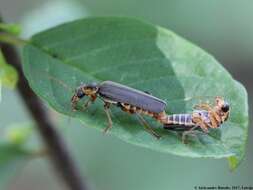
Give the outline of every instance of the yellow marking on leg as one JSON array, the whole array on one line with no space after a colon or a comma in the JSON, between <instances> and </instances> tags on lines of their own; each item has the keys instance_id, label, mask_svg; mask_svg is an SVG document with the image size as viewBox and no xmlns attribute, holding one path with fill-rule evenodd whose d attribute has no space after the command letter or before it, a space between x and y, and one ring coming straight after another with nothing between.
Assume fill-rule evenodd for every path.
<instances>
[{"instance_id":1,"label":"yellow marking on leg","mask_svg":"<svg viewBox=\"0 0 253 190\"><path fill-rule=\"evenodd\" d=\"M213 109L209 104L205 103L201 103L196 105L195 104L194 109L202 109L208 111L212 111Z\"/></svg>"},{"instance_id":2,"label":"yellow marking on leg","mask_svg":"<svg viewBox=\"0 0 253 190\"><path fill-rule=\"evenodd\" d=\"M128 104L121 104L128 110L130 110L131 106Z\"/></svg>"},{"instance_id":3,"label":"yellow marking on leg","mask_svg":"<svg viewBox=\"0 0 253 190\"><path fill-rule=\"evenodd\" d=\"M196 125L201 127L202 130L206 133L208 133L208 128L206 123L202 121L198 123L196 123Z\"/></svg>"},{"instance_id":4,"label":"yellow marking on leg","mask_svg":"<svg viewBox=\"0 0 253 190\"><path fill-rule=\"evenodd\" d=\"M221 119L220 117L213 109L209 104L205 103L202 103L193 107L196 109L201 109L205 110L209 112L209 114L211 114L214 119L219 123L215 125L215 123L213 127L212 125L211 128L218 128L216 127L215 126L221 123Z\"/></svg>"},{"instance_id":5,"label":"yellow marking on leg","mask_svg":"<svg viewBox=\"0 0 253 190\"><path fill-rule=\"evenodd\" d=\"M213 115L211 116L214 117L217 122L217 125L221 124L221 119L219 115L215 112L214 111L209 114Z\"/></svg>"},{"instance_id":6,"label":"yellow marking on leg","mask_svg":"<svg viewBox=\"0 0 253 190\"><path fill-rule=\"evenodd\" d=\"M136 112L136 108L137 107L133 106L129 109L131 109L131 111Z\"/></svg>"},{"instance_id":7,"label":"yellow marking on leg","mask_svg":"<svg viewBox=\"0 0 253 190\"><path fill-rule=\"evenodd\" d=\"M141 108L137 107L136 108L136 113L141 113L142 112Z\"/></svg>"},{"instance_id":8,"label":"yellow marking on leg","mask_svg":"<svg viewBox=\"0 0 253 190\"><path fill-rule=\"evenodd\" d=\"M219 123L218 122L215 118L211 113L209 113L210 115L209 120L210 118L211 126L210 124L211 128L215 128L219 127Z\"/></svg>"},{"instance_id":9,"label":"yellow marking on leg","mask_svg":"<svg viewBox=\"0 0 253 190\"><path fill-rule=\"evenodd\" d=\"M162 112L158 114L153 114L153 117L161 123L164 124L170 124L171 122L169 118L169 115L166 114L164 110L163 112Z\"/></svg>"},{"instance_id":10,"label":"yellow marking on leg","mask_svg":"<svg viewBox=\"0 0 253 190\"><path fill-rule=\"evenodd\" d=\"M197 126L199 125L204 132L207 133L208 131L208 124L204 121L202 117L197 114L193 114L192 118L194 125L198 125Z\"/></svg>"}]
</instances>

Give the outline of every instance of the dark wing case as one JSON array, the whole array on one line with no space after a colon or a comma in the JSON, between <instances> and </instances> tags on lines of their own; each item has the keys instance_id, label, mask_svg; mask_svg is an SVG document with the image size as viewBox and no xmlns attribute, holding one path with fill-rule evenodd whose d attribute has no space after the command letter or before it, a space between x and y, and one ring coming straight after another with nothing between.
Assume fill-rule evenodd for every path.
<instances>
[{"instance_id":1,"label":"dark wing case","mask_svg":"<svg viewBox=\"0 0 253 190\"><path fill-rule=\"evenodd\" d=\"M100 96L113 101L129 104L155 113L159 113L165 110L166 104L167 103L160 99L148 94L143 92L129 87L115 82L109 81L105 81L100 84L99 88L99 92Z\"/></svg>"}]
</instances>

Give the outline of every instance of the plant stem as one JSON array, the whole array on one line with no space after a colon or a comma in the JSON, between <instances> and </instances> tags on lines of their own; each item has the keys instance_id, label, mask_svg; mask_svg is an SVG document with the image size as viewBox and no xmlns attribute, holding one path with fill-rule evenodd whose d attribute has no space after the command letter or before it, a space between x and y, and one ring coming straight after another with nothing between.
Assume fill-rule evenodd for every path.
<instances>
[{"instance_id":1,"label":"plant stem","mask_svg":"<svg viewBox=\"0 0 253 190\"><path fill-rule=\"evenodd\" d=\"M19 45L24 45L30 42L25 40L24 40L15 36L14 35L2 32L0 32L0 42L8 43L14 45L18 46Z\"/></svg>"},{"instance_id":2,"label":"plant stem","mask_svg":"<svg viewBox=\"0 0 253 190\"><path fill-rule=\"evenodd\" d=\"M12 45L0 42L0 47L5 58L7 62L14 67L17 71L19 75L19 80L17 86L17 90L29 112L36 123L39 132L46 146L49 155L56 169L61 176L68 187L72 190L84 190L88 189L77 168L68 151L64 142L53 124L50 120L46 112L43 108L42 103L29 86L27 81L23 73L19 56L16 50ZM1 17L0 20L1 23Z\"/></svg>"}]
</instances>

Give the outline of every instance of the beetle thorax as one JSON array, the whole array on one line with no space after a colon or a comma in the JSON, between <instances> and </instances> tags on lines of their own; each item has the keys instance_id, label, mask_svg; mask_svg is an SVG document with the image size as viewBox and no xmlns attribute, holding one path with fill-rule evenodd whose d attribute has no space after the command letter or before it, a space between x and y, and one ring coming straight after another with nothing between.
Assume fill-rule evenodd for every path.
<instances>
[{"instance_id":1,"label":"beetle thorax","mask_svg":"<svg viewBox=\"0 0 253 190\"><path fill-rule=\"evenodd\" d=\"M85 94L85 95L89 96L96 95L98 90L97 88L93 88L85 87L84 86L83 91Z\"/></svg>"}]
</instances>

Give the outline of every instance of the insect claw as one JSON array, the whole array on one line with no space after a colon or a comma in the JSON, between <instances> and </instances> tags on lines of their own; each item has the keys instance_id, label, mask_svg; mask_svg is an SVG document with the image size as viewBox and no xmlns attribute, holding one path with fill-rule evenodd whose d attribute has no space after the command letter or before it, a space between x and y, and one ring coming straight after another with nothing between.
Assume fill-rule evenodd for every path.
<instances>
[{"instance_id":1,"label":"insect claw","mask_svg":"<svg viewBox=\"0 0 253 190\"><path fill-rule=\"evenodd\" d=\"M110 126L108 126L103 130L103 134L106 134L109 130L110 129L112 128L111 124Z\"/></svg>"}]
</instances>

